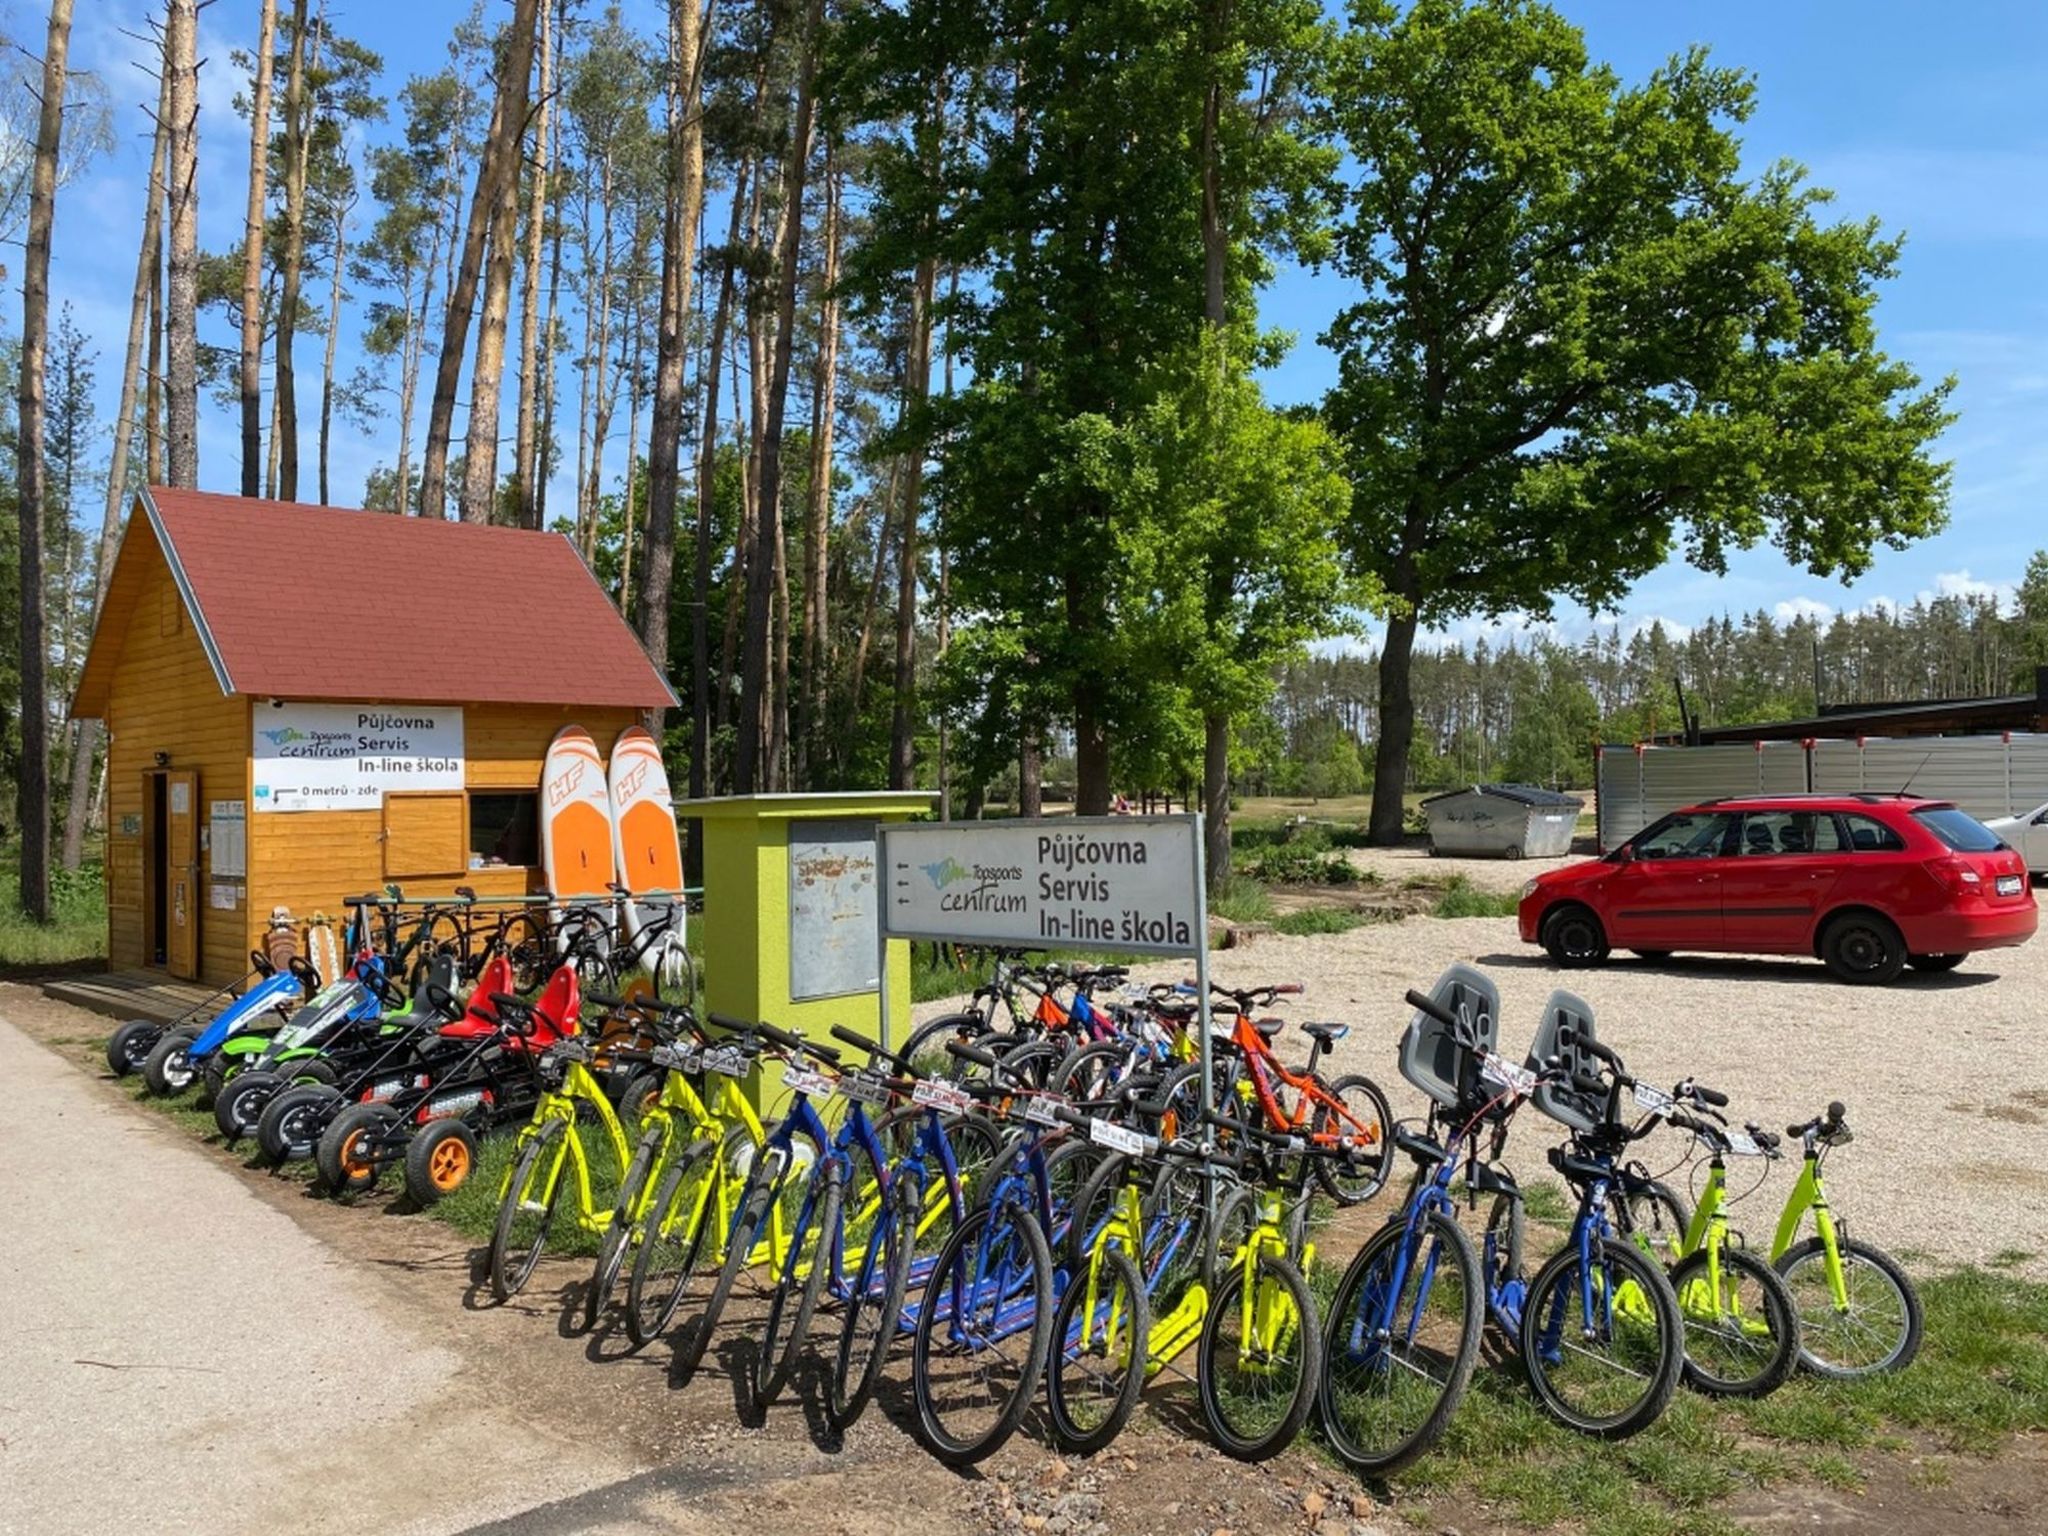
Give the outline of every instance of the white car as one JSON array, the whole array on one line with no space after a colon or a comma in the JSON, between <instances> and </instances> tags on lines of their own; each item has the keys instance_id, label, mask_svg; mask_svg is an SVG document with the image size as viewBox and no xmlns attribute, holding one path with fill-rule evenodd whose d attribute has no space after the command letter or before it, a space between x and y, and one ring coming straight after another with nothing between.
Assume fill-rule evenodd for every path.
<instances>
[{"instance_id":1,"label":"white car","mask_svg":"<svg viewBox=\"0 0 2048 1536\"><path fill-rule=\"evenodd\" d=\"M2048 803L2020 815L1987 819L1983 824L2022 855L2033 875L2048 874Z\"/></svg>"}]
</instances>

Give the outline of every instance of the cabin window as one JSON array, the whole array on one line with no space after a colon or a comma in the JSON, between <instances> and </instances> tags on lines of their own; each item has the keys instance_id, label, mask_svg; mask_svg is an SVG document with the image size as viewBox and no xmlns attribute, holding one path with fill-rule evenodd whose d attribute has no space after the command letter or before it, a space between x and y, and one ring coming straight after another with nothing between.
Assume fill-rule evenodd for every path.
<instances>
[{"instance_id":1,"label":"cabin window","mask_svg":"<svg viewBox=\"0 0 2048 1536\"><path fill-rule=\"evenodd\" d=\"M536 866L540 863L536 791L473 793L469 796L469 868Z\"/></svg>"}]
</instances>

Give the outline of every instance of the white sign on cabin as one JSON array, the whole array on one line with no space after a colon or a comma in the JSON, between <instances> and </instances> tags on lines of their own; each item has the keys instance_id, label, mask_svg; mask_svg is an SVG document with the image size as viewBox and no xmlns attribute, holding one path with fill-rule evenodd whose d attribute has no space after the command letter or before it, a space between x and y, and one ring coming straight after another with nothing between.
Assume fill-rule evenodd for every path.
<instances>
[{"instance_id":1,"label":"white sign on cabin","mask_svg":"<svg viewBox=\"0 0 2048 1536\"><path fill-rule=\"evenodd\" d=\"M371 706L289 703L257 706L253 712L253 799L256 813L332 810L376 810L388 791L461 791L465 781L463 710L459 706Z\"/></svg>"},{"instance_id":2,"label":"white sign on cabin","mask_svg":"<svg viewBox=\"0 0 2048 1536\"><path fill-rule=\"evenodd\" d=\"M1202 953L1202 867L1199 819L1193 816L1080 818L1006 823L933 823L884 826L881 835L886 878L885 929L891 936L942 939L1024 948L1079 946L1124 952L1184 955Z\"/></svg>"}]
</instances>

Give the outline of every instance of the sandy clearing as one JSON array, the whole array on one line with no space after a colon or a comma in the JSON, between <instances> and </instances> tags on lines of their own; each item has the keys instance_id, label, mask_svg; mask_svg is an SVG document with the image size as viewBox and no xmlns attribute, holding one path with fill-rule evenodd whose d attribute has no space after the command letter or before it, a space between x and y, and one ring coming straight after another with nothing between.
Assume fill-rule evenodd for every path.
<instances>
[{"instance_id":1,"label":"sandy clearing","mask_svg":"<svg viewBox=\"0 0 2048 1536\"><path fill-rule=\"evenodd\" d=\"M1488 891L1515 892L1534 875L1581 861L1590 856L1577 854L1550 858L1516 860L1449 857L1432 857L1426 845L1346 849L1343 854L1354 866L1377 876L1387 884L1398 885L1409 879L1422 879L1437 883L1462 874L1475 887Z\"/></svg>"},{"instance_id":2,"label":"sandy clearing","mask_svg":"<svg viewBox=\"0 0 2048 1536\"><path fill-rule=\"evenodd\" d=\"M1364 1072L1386 1089L1398 1115L1421 1115L1423 1098L1398 1077L1394 1052L1406 1019L1403 991L1428 984L1454 960L1478 965L1501 989L1503 1049L1519 1057L1552 989L1563 985L1591 1003L1601 1035L1647 1080L1667 1085L1690 1074L1731 1094L1736 1117L1778 1131L1842 1099L1857 1138L1826 1165L1830 1201L1851 1232L1901 1252L1975 1263L2022 1251L2021 1272L2048 1277L2048 1035L2041 1016L2048 989L2048 942L1981 954L1946 976L1910 974L1884 990L1847 987L1832 981L1817 962L1784 958L1682 957L1658 963L1623 958L1593 971L1560 972L1539 951L1518 941L1512 919L1418 917L1330 936L1261 935L1250 947L1213 956L1214 979L1230 986L1301 980L1308 990L1284 1016L1341 1019L1354 1026L1335 1051L1332 1072ZM1772 1166L1761 1189L1736 1207L1735 1220L1753 1246L1767 1247L1797 1163ZM1543 1150L1556 1141L1552 1124L1526 1112L1512 1138L1506 1160L1526 1181L1548 1175ZM1660 1172L1684 1150L1674 1133L1645 1141L1643 1159ZM1731 1189L1740 1196L1766 1165L1739 1161L1731 1171ZM1189 970L1185 961L1139 967L1144 980L1178 979ZM928 1018L947 1005L927 1003L917 1013Z\"/></svg>"}]
</instances>

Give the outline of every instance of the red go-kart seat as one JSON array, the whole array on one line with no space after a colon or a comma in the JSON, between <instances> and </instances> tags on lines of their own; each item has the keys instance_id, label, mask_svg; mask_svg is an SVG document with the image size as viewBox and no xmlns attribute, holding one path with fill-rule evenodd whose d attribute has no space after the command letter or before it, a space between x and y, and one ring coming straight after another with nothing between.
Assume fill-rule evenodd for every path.
<instances>
[{"instance_id":1,"label":"red go-kart seat","mask_svg":"<svg viewBox=\"0 0 2048 1536\"><path fill-rule=\"evenodd\" d=\"M493 993L511 993L515 990L513 970L508 956L500 954L492 956L480 974L463 1016L439 1027L438 1033L443 1037L455 1039L475 1039L490 1034L499 1027L500 1021L489 999Z\"/></svg>"}]
</instances>

